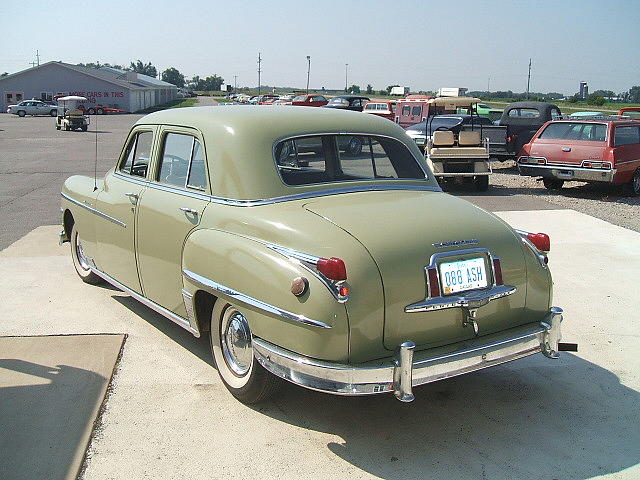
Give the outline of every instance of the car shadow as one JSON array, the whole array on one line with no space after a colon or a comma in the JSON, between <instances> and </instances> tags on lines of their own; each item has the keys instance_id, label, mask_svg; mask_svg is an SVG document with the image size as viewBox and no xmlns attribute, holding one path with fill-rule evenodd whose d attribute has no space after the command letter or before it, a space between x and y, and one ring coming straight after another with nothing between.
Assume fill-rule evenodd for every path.
<instances>
[{"instance_id":1,"label":"car shadow","mask_svg":"<svg viewBox=\"0 0 640 480\"><path fill-rule=\"evenodd\" d=\"M116 289L122 295L112 295L112 298L161 332L187 350L196 355L199 359L215 368L215 364L211 355L208 338L208 332L206 332L199 338L195 337L189 332L160 314L139 302L127 294Z\"/></svg>"},{"instance_id":2,"label":"car shadow","mask_svg":"<svg viewBox=\"0 0 640 480\"><path fill-rule=\"evenodd\" d=\"M574 355L564 354L562 359L552 364L541 356L527 358L511 364L415 388L416 401L403 405L391 395L367 397L340 397L311 391L288 384L273 402L253 408L263 415L303 428L338 436L342 440L327 443L325 454L332 454L374 476L391 480L414 478L498 479L525 478L529 479L586 478L619 472L640 462L640 417L637 412L640 399L638 392L623 385L613 373Z\"/></svg>"}]
</instances>

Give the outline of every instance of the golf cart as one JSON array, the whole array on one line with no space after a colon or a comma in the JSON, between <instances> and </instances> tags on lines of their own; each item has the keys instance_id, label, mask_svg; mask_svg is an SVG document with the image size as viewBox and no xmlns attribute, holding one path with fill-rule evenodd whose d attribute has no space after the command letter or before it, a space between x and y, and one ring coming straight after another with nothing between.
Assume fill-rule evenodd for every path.
<instances>
[{"instance_id":1,"label":"golf cart","mask_svg":"<svg viewBox=\"0 0 640 480\"><path fill-rule=\"evenodd\" d=\"M65 96L57 98L58 105L56 119L56 129L59 130L63 129L67 131L80 129L83 131L87 131L90 122L88 116L86 116L82 110L78 108L78 104L88 101L85 97L77 96Z\"/></svg>"},{"instance_id":2,"label":"golf cart","mask_svg":"<svg viewBox=\"0 0 640 480\"><path fill-rule=\"evenodd\" d=\"M489 176L492 172L489 162L489 140L481 135L482 130L474 127L472 116L476 115L474 105L482 100L470 97L438 97L428 101L437 109L454 110L465 108L472 117L471 124L466 129L462 129L456 133L446 127L432 128L434 116L429 117L426 121L425 134L427 140L425 152L426 161L443 188L447 180L462 181L466 179L471 179L477 191L487 191L489 183Z\"/></svg>"}]
</instances>

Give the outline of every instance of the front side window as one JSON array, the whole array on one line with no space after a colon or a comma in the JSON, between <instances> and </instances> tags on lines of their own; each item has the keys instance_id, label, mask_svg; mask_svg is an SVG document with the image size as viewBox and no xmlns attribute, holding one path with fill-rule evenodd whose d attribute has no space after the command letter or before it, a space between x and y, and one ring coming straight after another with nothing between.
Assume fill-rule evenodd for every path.
<instances>
[{"instance_id":1,"label":"front side window","mask_svg":"<svg viewBox=\"0 0 640 480\"><path fill-rule=\"evenodd\" d=\"M125 157L120 167L120 171L127 174L142 177L146 177L150 158L151 149L153 138L153 132L146 131L137 133L130 141L125 151Z\"/></svg>"},{"instance_id":2,"label":"front side window","mask_svg":"<svg viewBox=\"0 0 640 480\"><path fill-rule=\"evenodd\" d=\"M410 115L410 106L406 105L402 107L402 114L403 116L407 116Z\"/></svg>"},{"instance_id":3,"label":"front side window","mask_svg":"<svg viewBox=\"0 0 640 480\"><path fill-rule=\"evenodd\" d=\"M636 144L640 143L640 127L636 126L617 126L615 130L614 139L614 145L617 146Z\"/></svg>"},{"instance_id":4,"label":"front side window","mask_svg":"<svg viewBox=\"0 0 640 480\"><path fill-rule=\"evenodd\" d=\"M294 186L333 182L400 179L425 179L425 174L407 147L395 139L370 135L340 135L336 134L296 138L280 142L274 150L277 167L285 184Z\"/></svg>"},{"instance_id":5,"label":"front side window","mask_svg":"<svg viewBox=\"0 0 640 480\"><path fill-rule=\"evenodd\" d=\"M557 109L553 108L552 110L551 108L551 119L554 120L561 119L562 117L562 116L561 112Z\"/></svg>"},{"instance_id":6,"label":"front side window","mask_svg":"<svg viewBox=\"0 0 640 480\"><path fill-rule=\"evenodd\" d=\"M415 116L421 115L422 109L422 107L420 106L413 106L412 108L412 112L411 114Z\"/></svg>"},{"instance_id":7,"label":"front side window","mask_svg":"<svg viewBox=\"0 0 640 480\"><path fill-rule=\"evenodd\" d=\"M293 101L300 102L305 101L307 97L304 95L300 95L302 96L297 96L293 98Z\"/></svg>"},{"instance_id":8,"label":"front side window","mask_svg":"<svg viewBox=\"0 0 640 480\"><path fill-rule=\"evenodd\" d=\"M539 138L563 140L572 140L591 141L604 142L606 139L606 132L607 128L606 124L564 122L550 123L540 135Z\"/></svg>"},{"instance_id":9,"label":"front side window","mask_svg":"<svg viewBox=\"0 0 640 480\"><path fill-rule=\"evenodd\" d=\"M158 174L156 179L158 182L180 187L188 187L203 190L206 188L206 174L204 154L200 142L193 135L174 133L167 133L164 138L163 146Z\"/></svg>"}]
</instances>

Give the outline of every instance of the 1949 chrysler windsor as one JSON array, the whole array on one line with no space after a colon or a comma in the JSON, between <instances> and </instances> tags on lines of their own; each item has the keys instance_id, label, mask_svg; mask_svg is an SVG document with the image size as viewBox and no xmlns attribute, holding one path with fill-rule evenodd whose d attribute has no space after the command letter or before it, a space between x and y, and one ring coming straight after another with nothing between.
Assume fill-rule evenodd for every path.
<instances>
[{"instance_id":1,"label":"1949 chrysler windsor","mask_svg":"<svg viewBox=\"0 0 640 480\"><path fill-rule=\"evenodd\" d=\"M270 395L282 378L314 390L347 395L393 392L400 401L411 401L413 387L541 352L552 359L558 356L562 310L552 306L552 280L547 266L548 236L515 231L500 219L460 199L442 193L415 144L399 126L375 116L329 109L266 107L203 107L153 113L140 119L131 130L116 166L94 187L94 178L74 176L66 180L62 194L63 228L60 241L69 241L76 270L85 283L109 282L197 336L209 330L213 356L224 384L236 398L249 404ZM347 153L338 147L353 136L362 146L362 151Z\"/></svg>"}]
</instances>

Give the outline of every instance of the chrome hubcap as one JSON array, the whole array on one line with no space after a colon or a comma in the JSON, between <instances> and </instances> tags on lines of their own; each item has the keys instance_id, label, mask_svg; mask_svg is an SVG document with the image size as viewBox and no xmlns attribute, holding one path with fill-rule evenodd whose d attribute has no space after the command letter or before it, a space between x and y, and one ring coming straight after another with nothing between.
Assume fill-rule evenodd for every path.
<instances>
[{"instance_id":1,"label":"chrome hubcap","mask_svg":"<svg viewBox=\"0 0 640 480\"><path fill-rule=\"evenodd\" d=\"M230 308L231 311L224 316L226 320L222 326L221 345L224 358L228 366L235 375L240 376L246 375L250 370L253 358L251 342L251 332L246 318L237 310Z\"/></svg>"}]
</instances>

